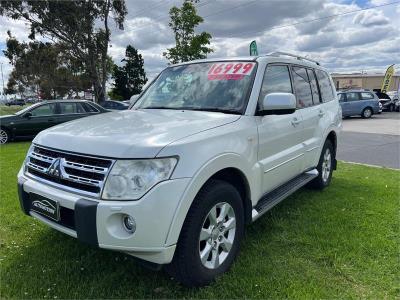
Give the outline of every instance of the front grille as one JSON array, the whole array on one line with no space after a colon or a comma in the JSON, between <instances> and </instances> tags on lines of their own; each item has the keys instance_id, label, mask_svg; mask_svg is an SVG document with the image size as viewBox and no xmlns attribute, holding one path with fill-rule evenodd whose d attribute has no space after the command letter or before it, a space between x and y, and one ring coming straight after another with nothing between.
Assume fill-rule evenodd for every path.
<instances>
[{"instance_id":1,"label":"front grille","mask_svg":"<svg viewBox=\"0 0 400 300\"><path fill-rule=\"evenodd\" d=\"M113 163L113 160L92 157L68 153L60 151L52 150L37 146L34 146L32 150L28 154L28 158L26 164L27 172L32 175L48 182L63 186L74 191L98 197L101 192L107 175Z\"/></svg>"}]
</instances>

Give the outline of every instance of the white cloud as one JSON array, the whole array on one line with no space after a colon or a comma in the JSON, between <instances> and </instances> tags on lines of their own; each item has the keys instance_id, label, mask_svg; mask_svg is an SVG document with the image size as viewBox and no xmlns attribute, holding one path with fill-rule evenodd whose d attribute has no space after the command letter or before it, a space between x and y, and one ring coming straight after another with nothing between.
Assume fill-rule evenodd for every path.
<instances>
[{"instance_id":1,"label":"white cloud","mask_svg":"<svg viewBox=\"0 0 400 300\"><path fill-rule=\"evenodd\" d=\"M197 30L210 32L213 36L212 45L214 52L209 56L214 57L248 55L249 42L253 39L257 40L260 52L265 53L278 50L308 55L319 60L331 70L362 69L385 69L388 63L400 63L400 17L400 5L385 6L378 9L367 10L356 14L348 14L333 18L329 16L389 2L389 0L372 0L361 7L354 2L338 0L251 0L202 0L197 4L199 14L204 18L204 22ZM168 11L172 5L181 5L181 0L161 1L157 0L135 1L127 0L128 12L124 32L112 27L110 54L117 63L123 58L126 46L130 44L137 48L145 59L145 68L149 78L153 77L167 65L167 61L161 54L174 44L174 37L168 25L169 20ZM10 29L20 39L27 39L29 32L24 23L0 18L0 44L5 42L6 30ZM280 28L280 26L300 22L305 22L299 25ZM307 22L319 18L324 18L317 21ZM0 60L5 61L0 53Z\"/></svg>"},{"instance_id":2,"label":"white cloud","mask_svg":"<svg viewBox=\"0 0 400 300\"><path fill-rule=\"evenodd\" d=\"M369 10L367 11L363 11L359 13L354 17L353 22L355 24L359 24L366 27L371 26L380 26L384 25L389 24L390 21L389 18L384 15L383 11L379 10Z\"/></svg>"}]
</instances>

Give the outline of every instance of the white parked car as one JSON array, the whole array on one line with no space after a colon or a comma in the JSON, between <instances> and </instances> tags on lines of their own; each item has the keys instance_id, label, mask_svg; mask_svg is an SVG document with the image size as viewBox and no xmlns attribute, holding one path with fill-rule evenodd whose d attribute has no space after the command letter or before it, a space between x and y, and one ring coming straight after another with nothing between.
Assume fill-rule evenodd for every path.
<instances>
[{"instance_id":1,"label":"white parked car","mask_svg":"<svg viewBox=\"0 0 400 300\"><path fill-rule=\"evenodd\" d=\"M273 53L268 55L253 57L202 60L169 66L148 86L132 109L85 118L53 127L42 132L35 138L18 175L19 195L22 209L27 214L68 235L101 248L124 252L148 262L153 266L165 265L167 272L186 286L200 286L208 284L217 276L228 270L237 255L246 224L253 222L285 198L306 184L321 190L330 184L332 172L336 167L336 151L342 116L333 82L327 72L317 62L284 53Z\"/></svg>"}]
</instances>

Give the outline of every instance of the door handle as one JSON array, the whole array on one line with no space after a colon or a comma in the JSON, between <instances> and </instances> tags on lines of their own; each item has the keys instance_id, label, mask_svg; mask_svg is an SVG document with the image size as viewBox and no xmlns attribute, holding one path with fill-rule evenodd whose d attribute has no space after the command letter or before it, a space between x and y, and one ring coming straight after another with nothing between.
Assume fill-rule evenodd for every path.
<instances>
[{"instance_id":1,"label":"door handle","mask_svg":"<svg viewBox=\"0 0 400 300\"><path fill-rule=\"evenodd\" d=\"M296 118L294 118L293 120L292 118L291 124L296 127L298 125L302 122Z\"/></svg>"},{"instance_id":2,"label":"door handle","mask_svg":"<svg viewBox=\"0 0 400 300\"><path fill-rule=\"evenodd\" d=\"M325 114L325 112L321 110L320 110L318 114L320 116L318 117L323 117Z\"/></svg>"},{"instance_id":3,"label":"door handle","mask_svg":"<svg viewBox=\"0 0 400 300\"><path fill-rule=\"evenodd\" d=\"M50 122L54 122L56 120L52 118L51 118L47 120Z\"/></svg>"}]
</instances>

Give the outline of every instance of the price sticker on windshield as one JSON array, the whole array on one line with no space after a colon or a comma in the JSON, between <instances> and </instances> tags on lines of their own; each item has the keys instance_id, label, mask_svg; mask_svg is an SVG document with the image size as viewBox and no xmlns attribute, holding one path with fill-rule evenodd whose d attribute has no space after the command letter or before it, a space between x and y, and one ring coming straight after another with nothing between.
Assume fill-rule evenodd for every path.
<instances>
[{"instance_id":1,"label":"price sticker on windshield","mask_svg":"<svg viewBox=\"0 0 400 300\"><path fill-rule=\"evenodd\" d=\"M253 69L256 63L252 62L226 62L224 63L216 63L211 66L208 72L208 80L240 80L247 76L251 75Z\"/></svg>"}]
</instances>

